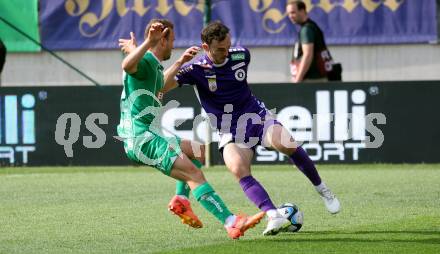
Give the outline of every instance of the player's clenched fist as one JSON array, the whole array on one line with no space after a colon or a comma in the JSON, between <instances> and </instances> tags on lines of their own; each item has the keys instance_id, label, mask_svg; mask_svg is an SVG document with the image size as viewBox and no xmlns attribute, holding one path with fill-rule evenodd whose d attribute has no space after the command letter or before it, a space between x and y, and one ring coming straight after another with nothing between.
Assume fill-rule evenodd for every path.
<instances>
[{"instance_id":1,"label":"player's clenched fist","mask_svg":"<svg viewBox=\"0 0 440 254\"><path fill-rule=\"evenodd\" d=\"M179 60L182 64L187 62L191 60L201 49L200 48L196 46L193 46L189 48L185 50L185 51L182 55Z\"/></svg>"}]
</instances>

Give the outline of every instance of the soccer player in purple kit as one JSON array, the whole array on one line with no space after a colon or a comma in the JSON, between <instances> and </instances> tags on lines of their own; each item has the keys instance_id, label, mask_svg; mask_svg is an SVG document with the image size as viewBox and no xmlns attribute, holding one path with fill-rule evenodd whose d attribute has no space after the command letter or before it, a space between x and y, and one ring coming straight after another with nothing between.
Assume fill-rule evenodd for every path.
<instances>
[{"instance_id":1,"label":"soccer player in purple kit","mask_svg":"<svg viewBox=\"0 0 440 254\"><path fill-rule=\"evenodd\" d=\"M267 227L264 231L263 235L274 235L286 228L290 223L280 215L263 186L252 176L250 167L255 147L260 144L270 149L274 149L287 155L290 159L310 180L322 198L329 212L336 213L340 211L340 204L338 200L322 180L309 156L301 147L296 145L294 139L286 129L274 118L261 101L254 97L247 83L247 68L250 62L250 52L244 47L231 47L231 40L228 27L218 21L210 24L201 32L202 46L205 54L198 58L196 62L183 66L176 74L176 79L171 79L174 73L170 72L165 85L165 90L184 85L195 85L202 106L208 114L215 116L217 129L220 135L219 149L223 156L226 165L239 182L245 194L257 207L266 212L269 219Z\"/></svg>"},{"instance_id":2,"label":"soccer player in purple kit","mask_svg":"<svg viewBox=\"0 0 440 254\"><path fill-rule=\"evenodd\" d=\"M274 235L286 229L290 224L288 220L281 216L264 188L251 174L251 163L256 145L262 145L270 149L274 149L288 156L290 160L311 182L323 200L328 211L333 214L340 211L340 203L332 192L321 179L313 163L305 151L297 145L288 131L274 117L266 108L263 102L254 97L247 83L247 68L250 62L250 53L245 47L231 47L231 40L228 27L216 20L205 27L201 33L202 47L205 53L194 62L183 66L177 62L169 68L165 76L165 85L163 93L182 85L192 85L196 87L196 92L203 108L211 117L211 122L215 119L215 124L220 136L219 150L222 154L226 165L238 181L245 194L256 206L268 215L268 223L263 235ZM189 190L183 182L178 182L176 196L181 197L189 197Z\"/></svg>"}]
</instances>

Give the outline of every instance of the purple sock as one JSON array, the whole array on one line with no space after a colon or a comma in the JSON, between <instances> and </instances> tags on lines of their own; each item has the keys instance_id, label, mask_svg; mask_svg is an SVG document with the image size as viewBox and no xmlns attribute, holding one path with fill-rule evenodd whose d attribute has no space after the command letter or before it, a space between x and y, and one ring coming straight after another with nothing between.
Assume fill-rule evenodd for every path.
<instances>
[{"instance_id":1,"label":"purple sock","mask_svg":"<svg viewBox=\"0 0 440 254\"><path fill-rule=\"evenodd\" d=\"M248 176L241 178L239 182L243 190L246 195L257 207L263 211L267 211L271 209L276 209L269 196L262 185L255 179L251 176Z\"/></svg>"},{"instance_id":2,"label":"purple sock","mask_svg":"<svg viewBox=\"0 0 440 254\"><path fill-rule=\"evenodd\" d=\"M321 184L321 179L317 171L313 162L310 158L306 152L302 147L298 147L294 153L290 156L291 161L295 164L302 173L306 175L309 180L316 186L320 184Z\"/></svg>"}]
</instances>

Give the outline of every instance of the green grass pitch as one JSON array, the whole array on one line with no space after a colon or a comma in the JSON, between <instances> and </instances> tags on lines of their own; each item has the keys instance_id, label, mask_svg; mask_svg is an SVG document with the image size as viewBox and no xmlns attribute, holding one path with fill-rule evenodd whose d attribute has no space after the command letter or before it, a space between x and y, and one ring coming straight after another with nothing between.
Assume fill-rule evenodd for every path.
<instances>
[{"instance_id":1,"label":"green grass pitch","mask_svg":"<svg viewBox=\"0 0 440 254\"><path fill-rule=\"evenodd\" d=\"M225 229L193 200L193 208L206 226L196 231L182 224L165 209L174 192L174 181L147 167L74 167L52 168L0 168L0 253L204 253L354 253L440 253L440 165L323 165L319 167L322 176L340 199L343 209L340 214L331 215L326 211L322 202L306 178L299 171L288 166L253 166L253 175L263 183L275 203L294 202L305 212L305 223L300 232L293 234L284 233L273 237L262 237L265 221L237 241L228 240ZM258 210L248 201L230 173L223 166L205 169L207 178L234 212L254 213Z\"/></svg>"}]
</instances>

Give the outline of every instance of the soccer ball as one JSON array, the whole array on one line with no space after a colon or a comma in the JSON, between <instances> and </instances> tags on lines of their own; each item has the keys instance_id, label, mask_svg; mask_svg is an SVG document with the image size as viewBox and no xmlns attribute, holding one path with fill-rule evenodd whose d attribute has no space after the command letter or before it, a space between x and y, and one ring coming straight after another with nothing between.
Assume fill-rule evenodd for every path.
<instances>
[{"instance_id":1,"label":"soccer ball","mask_svg":"<svg viewBox=\"0 0 440 254\"><path fill-rule=\"evenodd\" d=\"M292 203L285 203L278 207L278 209L279 213L285 218L291 222L291 225L284 231L287 232L296 232L300 230L303 224L303 212L299 210L298 206Z\"/></svg>"}]
</instances>

